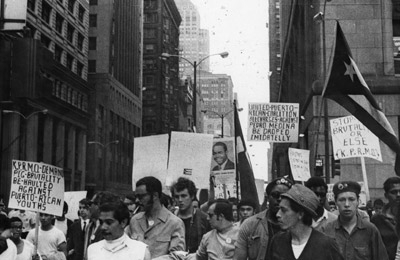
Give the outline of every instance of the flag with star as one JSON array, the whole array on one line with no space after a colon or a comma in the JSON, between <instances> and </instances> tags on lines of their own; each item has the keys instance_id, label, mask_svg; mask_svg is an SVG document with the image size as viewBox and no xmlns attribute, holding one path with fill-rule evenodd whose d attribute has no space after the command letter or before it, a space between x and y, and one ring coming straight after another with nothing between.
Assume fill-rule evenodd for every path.
<instances>
[{"instance_id":1,"label":"flag with star","mask_svg":"<svg viewBox=\"0 0 400 260\"><path fill-rule=\"evenodd\" d=\"M396 153L395 171L400 177L400 144L389 122L376 101L352 57L351 52L339 22L337 22L336 31L336 38L332 48L333 56L330 61L328 72L322 96L330 99L336 102L357 118L361 122L383 142Z\"/></svg>"}]
</instances>

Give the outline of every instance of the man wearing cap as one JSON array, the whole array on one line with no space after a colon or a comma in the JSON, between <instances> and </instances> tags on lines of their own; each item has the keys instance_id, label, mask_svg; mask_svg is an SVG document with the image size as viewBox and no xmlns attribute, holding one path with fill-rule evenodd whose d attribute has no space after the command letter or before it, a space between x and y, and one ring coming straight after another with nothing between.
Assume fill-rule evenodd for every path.
<instances>
[{"instance_id":1,"label":"man wearing cap","mask_svg":"<svg viewBox=\"0 0 400 260\"><path fill-rule=\"evenodd\" d=\"M335 184L333 188L334 197L339 211L339 218L333 222L327 224L323 231L328 235L334 238L338 244L342 254L346 260L357 260L366 259L387 260L388 256L384 245L378 230L375 225L361 218L361 216L357 213L357 209L359 202L359 195L362 187L356 182L350 181L343 181Z\"/></svg>"},{"instance_id":2,"label":"man wearing cap","mask_svg":"<svg viewBox=\"0 0 400 260\"><path fill-rule=\"evenodd\" d=\"M388 200L388 204L384 206L380 214L376 214L371 218L371 222L377 227L381 235L383 241L386 247L387 252L390 260L394 260L395 259L397 243L399 239L396 229L396 213L398 212L400 204L400 177L396 176L388 178L384 183L383 186L385 192L384 195L387 200Z\"/></svg>"},{"instance_id":3,"label":"man wearing cap","mask_svg":"<svg viewBox=\"0 0 400 260\"><path fill-rule=\"evenodd\" d=\"M313 219L317 216L316 211L319 205L319 200L312 190L302 185L296 183L290 190L282 195L282 199L280 203L280 208L277 214L278 221L282 229L288 231L279 233L272 238L268 252L267 260L279 260L283 259L288 260L306 259L319 260L342 260L343 256L340 254L338 246L334 239L325 235L311 227Z\"/></svg>"},{"instance_id":4,"label":"man wearing cap","mask_svg":"<svg viewBox=\"0 0 400 260\"><path fill-rule=\"evenodd\" d=\"M316 176L312 176L314 177L309 178L305 184L305 186L313 191L318 198L319 200L319 205L317 211L316 209L317 217L313 220L312 227L320 232L324 226L328 223L333 221L337 219L337 215L334 214L327 210L325 207L327 201L326 196L328 188L323 178Z\"/></svg>"},{"instance_id":5,"label":"man wearing cap","mask_svg":"<svg viewBox=\"0 0 400 260\"><path fill-rule=\"evenodd\" d=\"M279 204L281 200L281 195L289 190L293 183L289 178L281 177L274 180L267 185L266 190L266 195L265 200L269 200L269 209L261 212L245 220L240 227L238 239L235 245L235 249L234 260L243 260L247 259L251 260L260 259L265 259L270 240L275 234L281 231L276 215L279 209Z\"/></svg>"}]
</instances>

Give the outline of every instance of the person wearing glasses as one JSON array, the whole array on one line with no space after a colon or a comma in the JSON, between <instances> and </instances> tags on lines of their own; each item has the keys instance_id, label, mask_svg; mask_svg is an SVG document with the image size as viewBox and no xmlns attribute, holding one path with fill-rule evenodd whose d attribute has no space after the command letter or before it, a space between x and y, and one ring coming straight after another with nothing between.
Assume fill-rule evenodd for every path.
<instances>
[{"instance_id":1,"label":"person wearing glasses","mask_svg":"<svg viewBox=\"0 0 400 260\"><path fill-rule=\"evenodd\" d=\"M17 248L17 256L16 260L31 260L35 256L34 251L34 245L30 242L26 240L21 238L22 231L23 227L23 223L21 219L17 217L12 217L10 220L10 225L11 235L10 239L13 241Z\"/></svg>"},{"instance_id":2,"label":"person wearing glasses","mask_svg":"<svg viewBox=\"0 0 400 260\"><path fill-rule=\"evenodd\" d=\"M161 202L162 190L162 184L158 179L152 176L146 176L136 182L136 188L135 192L137 205L142 207L143 211L138 213L131 218L129 228L126 229L126 233L133 239L143 242L148 245L152 258L163 257L167 259L169 254L178 254L185 250L185 227L183 221L163 206Z\"/></svg>"},{"instance_id":3,"label":"person wearing glasses","mask_svg":"<svg viewBox=\"0 0 400 260\"><path fill-rule=\"evenodd\" d=\"M316 211L317 215L313 220L312 227L320 232L327 224L336 220L338 216L332 213L326 209L327 197L326 198L328 187L323 178L316 176L312 176L314 177L309 178L305 184L305 186L313 191L319 200L319 205Z\"/></svg>"},{"instance_id":4,"label":"person wearing glasses","mask_svg":"<svg viewBox=\"0 0 400 260\"><path fill-rule=\"evenodd\" d=\"M371 221L378 229L384 243L390 260L394 260L396 255L396 250L399 239L399 228L398 224L400 215L399 216L400 204L400 177L394 176L395 177L390 177L385 181L383 185L384 191L384 195L388 202L382 209L381 213L372 216ZM400 259L399 257L395 259Z\"/></svg>"},{"instance_id":5,"label":"person wearing glasses","mask_svg":"<svg viewBox=\"0 0 400 260\"><path fill-rule=\"evenodd\" d=\"M269 209L263 211L245 220L240 227L238 239L235 245L235 249L234 260L247 260L266 259L265 257L267 253L268 246L270 241L274 235L281 231L276 215L279 209L279 204L281 200L281 195L289 190L293 183L291 180L285 177L280 177L270 182L266 188L266 195L265 200L269 202Z\"/></svg>"}]
</instances>

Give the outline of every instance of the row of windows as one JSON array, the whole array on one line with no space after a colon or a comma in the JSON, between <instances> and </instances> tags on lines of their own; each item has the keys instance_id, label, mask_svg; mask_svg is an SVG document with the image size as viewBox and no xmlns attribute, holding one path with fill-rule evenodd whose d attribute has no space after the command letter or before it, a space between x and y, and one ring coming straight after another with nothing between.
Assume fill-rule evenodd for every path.
<instances>
[{"instance_id":1,"label":"row of windows","mask_svg":"<svg viewBox=\"0 0 400 260\"><path fill-rule=\"evenodd\" d=\"M50 24L51 22L51 14L53 9L51 5L47 2L43 0L42 3L42 10L41 17L46 23ZM82 5L78 4L78 11L77 15L78 21L82 24L84 24L85 16L87 12L85 8ZM68 0L67 8L69 13L71 13L74 18L75 14L76 0ZM36 0L28 0L27 5L28 10L33 11L31 12L36 12ZM60 5L61 3L61 6L65 6L63 0L57 0Z\"/></svg>"},{"instance_id":2,"label":"row of windows","mask_svg":"<svg viewBox=\"0 0 400 260\"><path fill-rule=\"evenodd\" d=\"M88 98L86 94L79 91L61 81L57 79L53 79L53 88L52 95L62 100L83 111L87 112L88 110Z\"/></svg>"}]
</instances>

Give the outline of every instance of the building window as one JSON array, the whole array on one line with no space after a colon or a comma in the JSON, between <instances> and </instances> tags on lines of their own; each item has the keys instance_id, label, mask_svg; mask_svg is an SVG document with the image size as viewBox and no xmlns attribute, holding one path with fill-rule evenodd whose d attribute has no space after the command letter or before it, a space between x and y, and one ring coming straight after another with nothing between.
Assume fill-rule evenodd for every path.
<instances>
[{"instance_id":1,"label":"building window","mask_svg":"<svg viewBox=\"0 0 400 260\"><path fill-rule=\"evenodd\" d=\"M41 43L47 48L49 48L51 42L50 38L46 37L42 32L41 37Z\"/></svg>"},{"instance_id":2,"label":"building window","mask_svg":"<svg viewBox=\"0 0 400 260\"><path fill-rule=\"evenodd\" d=\"M68 0L68 11L72 13L73 15L74 13L74 9L76 0Z\"/></svg>"},{"instance_id":3,"label":"building window","mask_svg":"<svg viewBox=\"0 0 400 260\"><path fill-rule=\"evenodd\" d=\"M77 62L77 75L80 75L78 76L83 77L83 70L84 66L81 62Z\"/></svg>"},{"instance_id":4,"label":"building window","mask_svg":"<svg viewBox=\"0 0 400 260\"><path fill-rule=\"evenodd\" d=\"M62 34L63 30L63 25L64 21L63 17L59 14L57 12L56 17L56 22L55 27L56 25L56 31L61 34Z\"/></svg>"},{"instance_id":5,"label":"building window","mask_svg":"<svg viewBox=\"0 0 400 260\"><path fill-rule=\"evenodd\" d=\"M89 17L89 26L92 27L97 27L97 14L90 14Z\"/></svg>"},{"instance_id":6,"label":"building window","mask_svg":"<svg viewBox=\"0 0 400 260\"><path fill-rule=\"evenodd\" d=\"M74 35L74 30L75 30L73 26L69 24L68 23L67 30L67 40L71 43L73 43Z\"/></svg>"},{"instance_id":7,"label":"building window","mask_svg":"<svg viewBox=\"0 0 400 260\"><path fill-rule=\"evenodd\" d=\"M79 5L79 7L78 18L81 23L84 23L84 20L85 10L83 6Z\"/></svg>"},{"instance_id":8,"label":"building window","mask_svg":"<svg viewBox=\"0 0 400 260\"><path fill-rule=\"evenodd\" d=\"M145 44L144 48L145 46L145 48L144 52L147 53L154 53L155 51L155 44Z\"/></svg>"},{"instance_id":9,"label":"building window","mask_svg":"<svg viewBox=\"0 0 400 260\"><path fill-rule=\"evenodd\" d=\"M73 69L73 56L69 54L67 54L67 58L66 63L67 68L71 70Z\"/></svg>"},{"instance_id":10,"label":"building window","mask_svg":"<svg viewBox=\"0 0 400 260\"><path fill-rule=\"evenodd\" d=\"M36 0L28 0L27 3L27 8L32 11L35 12Z\"/></svg>"},{"instance_id":11,"label":"building window","mask_svg":"<svg viewBox=\"0 0 400 260\"><path fill-rule=\"evenodd\" d=\"M95 73L96 71L96 60L89 60L88 63L88 72L91 73Z\"/></svg>"},{"instance_id":12,"label":"building window","mask_svg":"<svg viewBox=\"0 0 400 260\"><path fill-rule=\"evenodd\" d=\"M144 2L144 8L147 9L156 9L157 5L157 0L147 0L145 1Z\"/></svg>"},{"instance_id":13,"label":"building window","mask_svg":"<svg viewBox=\"0 0 400 260\"><path fill-rule=\"evenodd\" d=\"M148 39L152 39L156 38L156 29L144 29L144 38Z\"/></svg>"},{"instance_id":14,"label":"building window","mask_svg":"<svg viewBox=\"0 0 400 260\"><path fill-rule=\"evenodd\" d=\"M62 61L62 53L63 51L61 47L57 45L55 46L54 59L57 61L61 63Z\"/></svg>"},{"instance_id":15,"label":"building window","mask_svg":"<svg viewBox=\"0 0 400 260\"><path fill-rule=\"evenodd\" d=\"M97 37L89 37L89 50L96 50L97 48Z\"/></svg>"},{"instance_id":16,"label":"building window","mask_svg":"<svg viewBox=\"0 0 400 260\"><path fill-rule=\"evenodd\" d=\"M50 24L51 13L52 9L50 5L46 2L44 1L42 5L42 12L41 17L46 23Z\"/></svg>"},{"instance_id":17,"label":"building window","mask_svg":"<svg viewBox=\"0 0 400 260\"><path fill-rule=\"evenodd\" d=\"M78 33L77 42L77 46L80 51L84 50L83 49L84 37L82 34Z\"/></svg>"},{"instance_id":18,"label":"building window","mask_svg":"<svg viewBox=\"0 0 400 260\"><path fill-rule=\"evenodd\" d=\"M97 5L98 4L98 0L89 0L89 5Z\"/></svg>"},{"instance_id":19,"label":"building window","mask_svg":"<svg viewBox=\"0 0 400 260\"><path fill-rule=\"evenodd\" d=\"M393 45L394 71L396 76L400 76L400 2L396 1L391 1L393 2L392 17L393 38Z\"/></svg>"},{"instance_id":20,"label":"building window","mask_svg":"<svg viewBox=\"0 0 400 260\"><path fill-rule=\"evenodd\" d=\"M157 62L153 59L144 59L143 62L143 69L155 69L157 68L156 63Z\"/></svg>"},{"instance_id":21,"label":"building window","mask_svg":"<svg viewBox=\"0 0 400 260\"><path fill-rule=\"evenodd\" d=\"M144 23L156 23L158 20L158 14L156 13L145 13L144 16Z\"/></svg>"}]
</instances>

